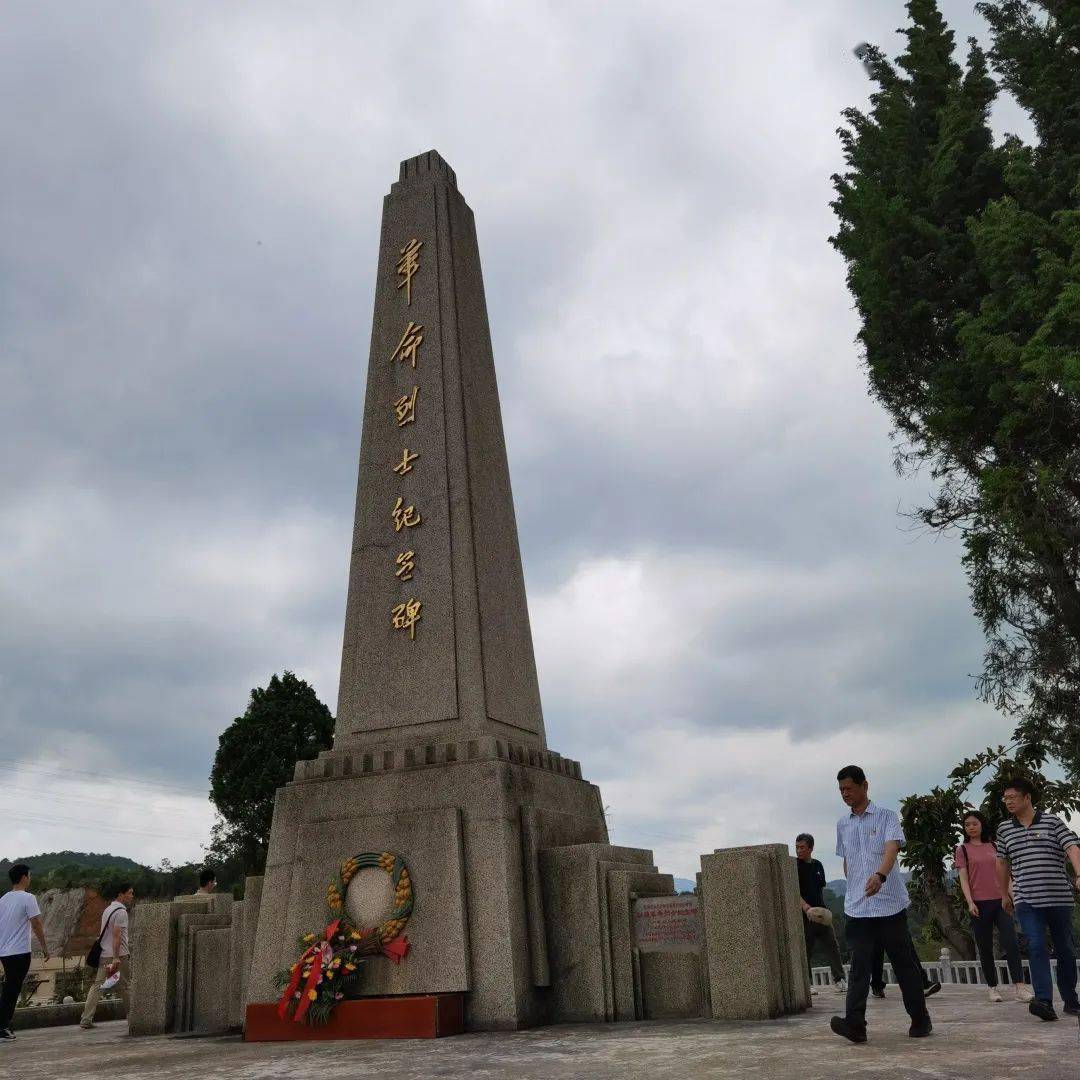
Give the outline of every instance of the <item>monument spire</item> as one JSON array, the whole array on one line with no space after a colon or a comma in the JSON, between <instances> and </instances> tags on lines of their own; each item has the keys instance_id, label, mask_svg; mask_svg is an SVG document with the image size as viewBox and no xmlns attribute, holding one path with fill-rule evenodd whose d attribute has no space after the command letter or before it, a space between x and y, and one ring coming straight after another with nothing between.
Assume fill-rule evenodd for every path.
<instances>
[{"instance_id":1,"label":"monument spire","mask_svg":"<svg viewBox=\"0 0 1080 1080\"><path fill-rule=\"evenodd\" d=\"M474 219L457 187L455 173L436 151L402 161L399 177L384 202L342 658L335 746L391 746L466 735L494 734L543 749L545 738Z\"/></svg>"}]
</instances>

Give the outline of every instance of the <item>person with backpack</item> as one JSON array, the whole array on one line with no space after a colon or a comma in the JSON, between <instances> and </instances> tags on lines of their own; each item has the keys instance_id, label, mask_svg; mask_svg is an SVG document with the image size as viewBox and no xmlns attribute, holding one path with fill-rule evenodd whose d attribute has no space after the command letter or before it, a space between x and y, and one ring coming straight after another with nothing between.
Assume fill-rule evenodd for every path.
<instances>
[{"instance_id":1,"label":"person with backpack","mask_svg":"<svg viewBox=\"0 0 1080 1080\"><path fill-rule=\"evenodd\" d=\"M1003 998L998 988L998 978L993 946L993 929L997 928L1002 949L1005 954L1016 1000L1030 1003L1034 993L1025 985L1018 941L1012 917L1006 910L998 875L998 855L991 830L981 812L972 810L965 813L962 822L964 841L954 849L954 868L958 871L962 891L972 920L972 927L991 1002L1001 1002Z\"/></svg>"},{"instance_id":2,"label":"person with backpack","mask_svg":"<svg viewBox=\"0 0 1080 1080\"><path fill-rule=\"evenodd\" d=\"M115 985L126 1007L129 1006L129 986L130 964L128 936L129 924L128 910L134 901L134 890L132 884L124 883L112 889L113 901L103 910L101 918L101 932L96 944L87 960L88 966L93 966L92 961L97 960L97 975L88 994L80 1022L80 1027L85 1030L94 1028L94 1018L101 991ZM115 982L109 981L118 975Z\"/></svg>"},{"instance_id":3,"label":"person with backpack","mask_svg":"<svg viewBox=\"0 0 1080 1080\"><path fill-rule=\"evenodd\" d=\"M10 1028L20 992L31 964L31 930L39 942L45 960L50 959L39 906L35 896L29 892L30 868L24 863L17 863L9 868L8 874L13 888L0 898L0 960L4 973L3 991L0 995L0 1040L13 1040L15 1036Z\"/></svg>"}]
</instances>

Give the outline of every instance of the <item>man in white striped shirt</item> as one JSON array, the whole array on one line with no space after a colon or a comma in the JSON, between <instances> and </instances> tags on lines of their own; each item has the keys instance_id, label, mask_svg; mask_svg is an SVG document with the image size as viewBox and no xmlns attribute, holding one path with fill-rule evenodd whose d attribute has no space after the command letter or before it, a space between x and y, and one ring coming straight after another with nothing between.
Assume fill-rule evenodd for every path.
<instances>
[{"instance_id":1,"label":"man in white striped shirt","mask_svg":"<svg viewBox=\"0 0 1080 1080\"><path fill-rule=\"evenodd\" d=\"M923 982L908 928L906 910L910 902L896 862L904 837L897 814L870 801L865 773L858 765L842 767L837 776L840 794L850 812L838 820L836 854L843 858L847 886L845 895L846 933L852 956L845 1015L831 1017L831 1030L855 1043L866 1042L866 1003L870 987L873 951L879 942L890 959L910 1018L909 1036L918 1038L931 1034L932 1026L925 1000Z\"/></svg>"},{"instance_id":2,"label":"man in white striped shirt","mask_svg":"<svg viewBox=\"0 0 1080 1080\"><path fill-rule=\"evenodd\" d=\"M1080 1017L1077 989L1076 953L1071 928L1076 890L1080 890L1080 838L1058 818L1033 807L1033 786L1024 778L1007 781L1002 797L1010 817L1000 824L996 832L999 881L1006 911L1015 911L1028 944L1029 964L1034 999L1028 1004L1031 1013L1047 1021L1056 1020L1047 939L1052 937L1057 963L1057 983L1065 1013ZM1066 858L1071 862L1076 876L1071 884L1065 870Z\"/></svg>"}]
</instances>

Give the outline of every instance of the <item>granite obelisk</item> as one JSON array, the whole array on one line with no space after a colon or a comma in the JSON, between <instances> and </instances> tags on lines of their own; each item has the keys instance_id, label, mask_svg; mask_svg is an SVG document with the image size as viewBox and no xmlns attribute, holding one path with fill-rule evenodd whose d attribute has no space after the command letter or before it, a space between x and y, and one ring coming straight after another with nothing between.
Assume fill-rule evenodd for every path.
<instances>
[{"instance_id":1,"label":"granite obelisk","mask_svg":"<svg viewBox=\"0 0 1080 1080\"><path fill-rule=\"evenodd\" d=\"M336 747L393 745L494 733L542 749L545 739L473 213L457 190L454 172L434 151L402 163L400 179L385 200L367 387L338 708Z\"/></svg>"},{"instance_id":2,"label":"granite obelisk","mask_svg":"<svg viewBox=\"0 0 1080 1080\"><path fill-rule=\"evenodd\" d=\"M407 930L413 948L401 966L373 962L364 986L373 994L465 992L466 1023L472 1028L517 1028L551 1018L553 996L539 864L540 849L607 843L607 832L598 789L581 779L579 767L546 747L473 215L444 159L433 151L404 162L384 205L351 559L335 749L297 767L296 778L277 795L248 997L252 1002L272 999L272 974L292 961L298 934L320 928L327 882L341 861L360 851L397 851L411 869L417 901Z\"/></svg>"}]
</instances>

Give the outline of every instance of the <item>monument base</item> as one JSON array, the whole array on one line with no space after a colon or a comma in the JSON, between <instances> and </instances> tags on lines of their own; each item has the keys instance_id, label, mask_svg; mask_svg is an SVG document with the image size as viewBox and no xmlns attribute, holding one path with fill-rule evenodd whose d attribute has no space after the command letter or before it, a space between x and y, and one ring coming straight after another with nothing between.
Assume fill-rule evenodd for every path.
<instances>
[{"instance_id":1,"label":"monument base","mask_svg":"<svg viewBox=\"0 0 1080 1080\"><path fill-rule=\"evenodd\" d=\"M505 1030L535 1026L552 1020L547 930L539 866L540 850L571 844L606 844L607 834L598 789L580 778L580 766L549 751L486 737L450 743L403 747L380 752L345 747L299 763L296 780L277 791L248 996L249 1003L274 999L275 974L296 962L301 936L321 932L328 922L326 890L344 860L360 852L396 852L406 861L415 893L415 907L405 929L410 951L399 965L378 957L364 967L364 992L374 997L468 993L464 1018L467 1030Z\"/></svg>"},{"instance_id":2,"label":"monument base","mask_svg":"<svg viewBox=\"0 0 1080 1080\"><path fill-rule=\"evenodd\" d=\"M464 1031L463 994L443 994L378 997L344 1001L337 1005L326 1024L318 1027L279 1018L276 1003L254 1003L247 1006L244 1041L298 1041L315 1040L436 1038L460 1034Z\"/></svg>"}]
</instances>

